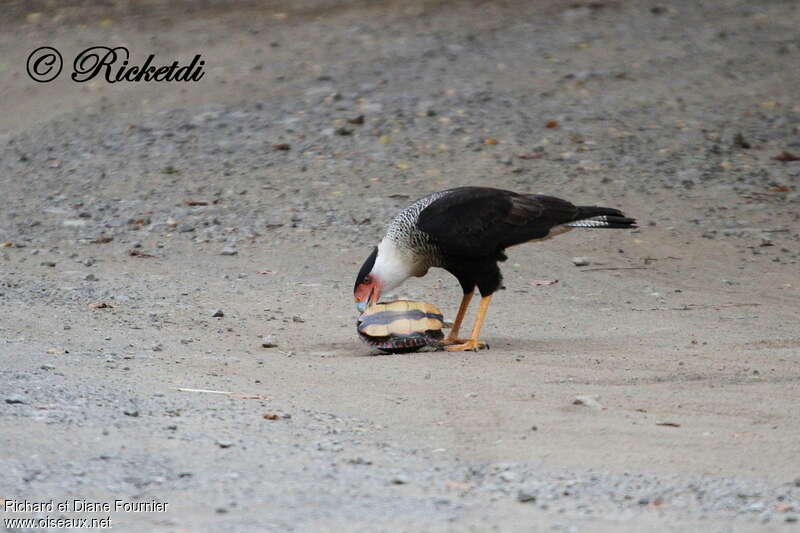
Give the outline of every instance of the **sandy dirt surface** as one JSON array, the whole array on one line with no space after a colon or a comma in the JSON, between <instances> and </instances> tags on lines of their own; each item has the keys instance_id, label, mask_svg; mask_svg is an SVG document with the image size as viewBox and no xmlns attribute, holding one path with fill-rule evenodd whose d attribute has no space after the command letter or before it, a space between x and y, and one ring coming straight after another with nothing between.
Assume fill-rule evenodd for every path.
<instances>
[{"instance_id":1,"label":"sandy dirt surface","mask_svg":"<svg viewBox=\"0 0 800 533\"><path fill-rule=\"evenodd\" d=\"M256 3L124 2L8 3L0 21L0 500L166 502L165 512L0 512L0 517L110 517L115 531L790 531L800 516L800 166L779 153L800 155L800 7L795 1L509 2L338 2ZM484 332L488 352L378 355L356 337L352 285L358 268L397 210L430 191L465 184L488 185L620 208L642 224L638 231L576 231L552 241L513 248L503 268L507 290L496 294ZM199 83L74 83L65 74L50 84L34 84L25 73L25 58L36 46L53 45L67 58L94 44L128 46L139 61L152 52L167 63L203 54L207 73ZM452 319L461 293L456 280L442 270L395 290L395 295L434 302Z\"/></svg>"}]
</instances>

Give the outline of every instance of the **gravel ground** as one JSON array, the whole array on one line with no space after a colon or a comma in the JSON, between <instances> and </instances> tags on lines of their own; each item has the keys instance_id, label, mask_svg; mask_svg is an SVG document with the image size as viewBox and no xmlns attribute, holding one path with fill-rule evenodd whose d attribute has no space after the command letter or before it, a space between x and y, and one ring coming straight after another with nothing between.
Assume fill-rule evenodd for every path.
<instances>
[{"instance_id":1,"label":"gravel ground","mask_svg":"<svg viewBox=\"0 0 800 533\"><path fill-rule=\"evenodd\" d=\"M800 154L800 5L786 1L652 2L331 2L198 4L149 2L10 3L0 19L0 280L0 495L7 499L168 502L166 513L78 513L65 516L106 516L121 531L790 531L800 518L800 413L796 407L800 373L800 163L788 156ZM351 279L395 212L426 192L463 184L482 184L619 207L641 221L635 232L574 232L551 242L515 248L504 268L507 290L496 298L484 334L493 349L473 354L432 352L378 357L356 338ZM125 43L137 54L180 59L203 53L207 76L194 85L34 83L24 74L25 57L35 47L51 43L67 56L95 43ZM433 301L452 317L460 293L456 280L440 271L399 288L396 295ZM39 515L4 512L2 518Z\"/></svg>"}]
</instances>

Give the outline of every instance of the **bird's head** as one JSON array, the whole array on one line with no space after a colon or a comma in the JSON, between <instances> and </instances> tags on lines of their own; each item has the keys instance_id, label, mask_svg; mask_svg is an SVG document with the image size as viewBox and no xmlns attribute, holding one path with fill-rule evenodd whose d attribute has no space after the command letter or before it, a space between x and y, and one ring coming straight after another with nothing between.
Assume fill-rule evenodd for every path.
<instances>
[{"instance_id":1,"label":"bird's head","mask_svg":"<svg viewBox=\"0 0 800 533\"><path fill-rule=\"evenodd\" d=\"M378 302L382 292L393 290L411 276L422 276L427 270L427 266L420 263L414 254L404 250L385 237L379 245L375 247L359 271L354 290L354 295L357 307L361 313L371 304Z\"/></svg>"},{"instance_id":2,"label":"bird's head","mask_svg":"<svg viewBox=\"0 0 800 533\"><path fill-rule=\"evenodd\" d=\"M370 255L360 269L356 279L354 290L354 296L358 310L363 313L369 305L378 301L383 287L383 283L378 275L373 271L378 253L378 247L375 247Z\"/></svg>"}]
</instances>

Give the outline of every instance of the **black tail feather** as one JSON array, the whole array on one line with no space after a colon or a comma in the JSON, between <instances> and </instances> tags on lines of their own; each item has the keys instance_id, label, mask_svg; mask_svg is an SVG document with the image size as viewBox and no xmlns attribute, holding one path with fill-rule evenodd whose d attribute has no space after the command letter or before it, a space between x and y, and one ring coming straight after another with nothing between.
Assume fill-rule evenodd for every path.
<instances>
[{"instance_id":1,"label":"black tail feather","mask_svg":"<svg viewBox=\"0 0 800 533\"><path fill-rule=\"evenodd\" d=\"M618 209L595 206L578 206L578 212L574 220L580 220L600 216L609 216L624 217L623 213Z\"/></svg>"},{"instance_id":2,"label":"black tail feather","mask_svg":"<svg viewBox=\"0 0 800 533\"><path fill-rule=\"evenodd\" d=\"M579 206L576 218L571 222L565 225L575 227L598 228L625 229L629 229L638 227L635 219L627 217L619 210L611 208L592 206Z\"/></svg>"}]
</instances>

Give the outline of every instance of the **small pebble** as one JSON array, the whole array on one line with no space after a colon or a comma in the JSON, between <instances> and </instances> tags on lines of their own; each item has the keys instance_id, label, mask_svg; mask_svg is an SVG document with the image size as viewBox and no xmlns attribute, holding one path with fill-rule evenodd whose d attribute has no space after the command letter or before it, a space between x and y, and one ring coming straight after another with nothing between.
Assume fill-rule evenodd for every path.
<instances>
[{"instance_id":1,"label":"small pebble","mask_svg":"<svg viewBox=\"0 0 800 533\"><path fill-rule=\"evenodd\" d=\"M575 266L586 266L590 265L590 261L588 258L582 257L575 257L571 260Z\"/></svg>"},{"instance_id":2,"label":"small pebble","mask_svg":"<svg viewBox=\"0 0 800 533\"><path fill-rule=\"evenodd\" d=\"M262 342L261 346L264 348L273 348L278 346L277 340L276 339L274 335L269 334L262 337Z\"/></svg>"},{"instance_id":3,"label":"small pebble","mask_svg":"<svg viewBox=\"0 0 800 533\"><path fill-rule=\"evenodd\" d=\"M234 248L229 246L224 248L223 249L220 254L220 255L227 256L234 256L238 254L238 251Z\"/></svg>"},{"instance_id":4,"label":"small pebble","mask_svg":"<svg viewBox=\"0 0 800 533\"><path fill-rule=\"evenodd\" d=\"M18 394L14 394L5 398L5 403L8 404L25 404L27 399L23 396Z\"/></svg>"},{"instance_id":5,"label":"small pebble","mask_svg":"<svg viewBox=\"0 0 800 533\"><path fill-rule=\"evenodd\" d=\"M598 396L594 395L579 395L574 398L573 405L580 405L596 409L603 409L602 404L598 400Z\"/></svg>"},{"instance_id":6,"label":"small pebble","mask_svg":"<svg viewBox=\"0 0 800 533\"><path fill-rule=\"evenodd\" d=\"M506 482L512 482L517 480L518 479L518 475L514 472L508 471L504 471L499 475L500 479Z\"/></svg>"},{"instance_id":7,"label":"small pebble","mask_svg":"<svg viewBox=\"0 0 800 533\"><path fill-rule=\"evenodd\" d=\"M224 310L218 309L212 314L212 317L219 318L224 317L225 315L223 311Z\"/></svg>"}]
</instances>

